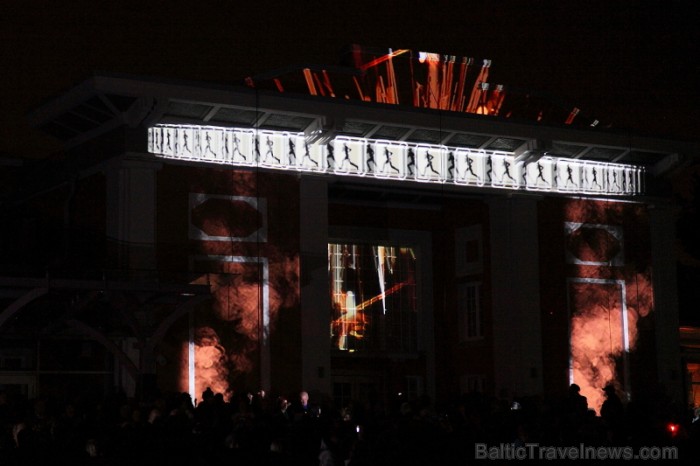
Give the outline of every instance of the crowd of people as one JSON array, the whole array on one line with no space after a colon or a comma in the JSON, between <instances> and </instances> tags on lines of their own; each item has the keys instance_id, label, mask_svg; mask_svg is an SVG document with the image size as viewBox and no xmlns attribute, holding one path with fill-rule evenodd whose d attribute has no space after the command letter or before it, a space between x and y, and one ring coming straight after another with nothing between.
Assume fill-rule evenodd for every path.
<instances>
[{"instance_id":1,"label":"crowd of people","mask_svg":"<svg viewBox=\"0 0 700 466\"><path fill-rule=\"evenodd\" d=\"M474 461L476 444L607 446L677 446L680 459L697 459L700 446L700 410L683 409L661 394L647 401L622 402L612 388L606 388L607 398L599 414L589 408L578 387L574 385L558 399L494 397L472 392L440 403L424 398L408 400L399 396L386 404L373 400L336 407L326 400L315 400L305 391L291 398L281 395L271 396L263 391L245 392L226 401L223 395L207 388L196 405L188 393L161 394L141 402L116 394L93 403L12 397L0 392L0 465L153 465L158 464L195 466L212 464L247 465L335 466L464 464Z\"/></svg>"}]
</instances>

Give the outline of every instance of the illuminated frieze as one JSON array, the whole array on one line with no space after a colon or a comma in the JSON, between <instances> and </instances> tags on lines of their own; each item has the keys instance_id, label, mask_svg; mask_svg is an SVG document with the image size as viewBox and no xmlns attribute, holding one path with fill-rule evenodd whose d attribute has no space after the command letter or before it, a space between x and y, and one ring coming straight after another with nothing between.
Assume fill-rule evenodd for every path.
<instances>
[{"instance_id":1,"label":"illuminated frieze","mask_svg":"<svg viewBox=\"0 0 700 466\"><path fill-rule=\"evenodd\" d=\"M562 158L545 155L529 161L516 159L512 152L477 150L439 145L339 136L324 143L309 141L304 134L279 131L184 125L158 125L148 130L148 151L160 157L223 164L234 166L257 166L273 169L324 173L351 176L372 176L376 178L487 187L516 190L608 195L636 195L642 193L643 179L643 168L637 166Z\"/></svg>"}]
</instances>

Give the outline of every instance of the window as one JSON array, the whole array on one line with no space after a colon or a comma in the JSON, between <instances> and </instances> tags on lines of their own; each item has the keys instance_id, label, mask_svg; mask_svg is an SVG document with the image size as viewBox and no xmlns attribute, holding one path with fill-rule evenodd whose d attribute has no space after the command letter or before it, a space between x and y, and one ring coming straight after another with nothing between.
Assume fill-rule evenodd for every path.
<instances>
[{"instance_id":1,"label":"window","mask_svg":"<svg viewBox=\"0 0 700 466\"><path fill-rule=\"evenodd\" d=\"M477 274L482 272L483 268L483 250L481 234L482 225L473 225L471 226L458 229L455 234L455 272L456 276L460 277L471 274Z\"/></svg>"},{"instance_id":2,"label":"window","mask_svg":"<svg viewBox=\"0 0 700 466\"><path fill-rule=\"evenodd\" d=\"M406 386L405 391L406 399L411 400L416 400L423 395L423 378L420 376L406 376L405 382Z\"/></svg>"},{"instance_id":3,"label":"window","mask_svg":"<svg viewBox=\"0 0 700 466\"><path fill-rule=\"evenodd\" d=\"M460 376L460 391L462 394L471 393L484 393L486 385L486 378L484 375L476 374L466 374Z\"/></svg>"},{"instance_id":4,"label":"window","mask_svg":"<svg viewBox=\"0 0 700 466\"><path fill-rule=\"evenodd\" d=\"M689 384L688 391L688 399L690 404L695 407L700 407L700 363L690 362L686 364L686 368L688 375L688 379Z\"/></svg>"},{"instance_id":5,"label":"window","mask_svg":"<svg viewBox=\"0 0 700 466\"><path fill-rule=\"evenodd\" d=\"M417 346L416 255L414 248L389 245L336 243L328 246L329 260L331 313L331 332L332 349L351 352L416 352Z\"/></svg>"},{"instance_id":6,"label":"window","mask_svg":"<svg viewBox=\"0 0 700 466\"><path fill-rule=\"evenodd\" d=\"M458 285L458 301L457 306L459 317L459 321L460 341L465 341L483 338L482 328L481 301L481 282L470 282L464 283Z\"/></svg>"}]
</instances>

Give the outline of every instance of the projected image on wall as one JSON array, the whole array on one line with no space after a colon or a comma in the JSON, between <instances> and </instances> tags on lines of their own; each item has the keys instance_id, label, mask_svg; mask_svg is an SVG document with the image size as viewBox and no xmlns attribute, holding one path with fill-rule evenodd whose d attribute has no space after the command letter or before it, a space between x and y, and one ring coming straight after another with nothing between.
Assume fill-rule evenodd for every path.
<instances>
[{"instance_id":1,"label":"projected image on wall","mask_svg":"<svg viewBox=\"0 0 700 466\"><path fill-rule=\"evenodd\" d=\"M410 352L416 350L417 305L416 286L416 255L413 248L407 247L366 244L328 244L331 308L331 343L333 349L352 352Z\"/></svg>"}]
</instances>

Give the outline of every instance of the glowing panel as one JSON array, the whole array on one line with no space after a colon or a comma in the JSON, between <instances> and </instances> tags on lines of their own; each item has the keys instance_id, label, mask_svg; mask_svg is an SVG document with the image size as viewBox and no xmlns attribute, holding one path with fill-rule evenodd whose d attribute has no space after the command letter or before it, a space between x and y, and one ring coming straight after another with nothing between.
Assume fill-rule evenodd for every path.
<instances>
[{"instance_id":1,"label":"glowing panel","mask_svg":"<svg viewBox=\"0 0 700 466\"><path fill-rule=\"evenodd\" d=\"M455 161L455 183L460 184L464 184L478 186L482 186L486 183L485 169L487 156L484 151L477 152L469 150L458 149L454 151Z\"/></svg>"},{"instance_id":2,"label":"glowing panel","mask_svg":"<svg viewBox=\"0 0 700 466\"><path fill-rule=\"evenodd\" d=\"M557 169L557 176L556 183L558 191L567 192L577 192L581 187L582 175L582 167L580 162L573 160L558 160L556 165Z\"/></svg>"},{"instance_id":3,"label":"glowing panel","mask_svg":"<svg viewBox=\"0 0 700 466\"><path fill-rule=\"evenodd\" d=\"M441 146L434 146L419 144L415 150L415 161L416 169L415 178L417 181L434 182L444 182L446 179L446 161L447 151L445 147Z\"/></svg>"},{"instance_id":4,"label":"glowing panel","mask_svg":"<svg viewBox=\"0 0 700 466\"><path fill-rule=\"evenodd\" d=\"M492 164L492 185L498 187L518 188L522 182L522 164L514 162L514 156L505 154L495 153L491 156Z\"/></svg>"},{"instance_id":5,"label":"glowing panel","mask_svg":"<svg viewBox=\"0 0 700 466\"><path fill-rule=\"evenodd\" d=\"M222 150L223 159L233 164L240 165L255 165L257 162L255 155L255 132L252 130L227 130L222 131L222 138L220 146Z\"/></svg>"},{"instance_id":6,"label":"glowing panel","mask_svg":"<svg viewBox=\"0 0 700 466\"><path fill-rule=\"evenodd\" d=\"M536 160L516 163L512 153L468 149L426 144L419 144L351 137L337 137L326 142L311 142L303 134L278 131L184 125L159 125L148 129L148 151L160 157L241 166L260 166L271 169L288 170L358 176L370 175L377 178L488 187L514 190L615 195L636 195L643 191L643 167L544 156Z\"/></svg>"},{"instance_id":7,"label":"glowing panel","mask_svg":"<svg viewBox=\"0 0 700 466\"><path fill-rule=\"evenodd\" d=\"M324 172L326 169L326 159L325 146L318 144L309 144L306 140L303 134L298 134L294 135L289 135L290 139L293 139L296 150L296 168L301 171L318 172Z\"/></svg>"},{"instance_id":8,"label":"glowing panel","mask_svg":"<svg viewBox=\"0 0 700 466\"><path fill-rule=\"evenodd\" d=\"M582 191L590 193L601 193L605 192L605 180L602 168L604 167L599 163L593 162L584 162L582 168Z\"/></svg>"},{"instance_id":9,"label":"glowing panel","mask_svg":"<svg viewBox=\"0 0 700 466\"><path fill-rule=\"evenodd\" d=\"M331 159L331 154L328 158L329 162L329 166L335 173L346 175L350 174L363 176L366 172L365 165L365 152L366 140L355 138L338 137L333 141L331 153L332 153L332 165L330 165Z\"/></svg>"},{"instance_id":10,"label":"glowing panel","mask_svg":"<svg viewBox=\"0 0 700 466\"><path fill-rule=\"evenodd\" d=\"M289 157L289 151L287 145L288 138L286 133L275 132L271 131L258 131L256 147L256 151L260 165L274 168L285 169L290 168Z\"/></svg>"},{"instance_id":11,"label":"glowing panel","mask_svg":"<svg viewBox=\"0 0 700 466\"><path fill-rule=\"evenodd\" d=\"M407 144L388 141L378 141L367 144L366 157L366 164L368 171L380 178L390 178L405 179L407 171L406 165L407 157Z\"/></svg>"},{"instance_id":12,"label":"glowing panel","mask_svg":"<svg viewBox=\"0 0 700 466\"><path fill-rule=\"evenodd\" d=\"M550 157L543 157L535 162L527 164L526 169L527 170L526 177L527 189L542 191L552 191L556 186L554 183L554 160Z\"/></svg>"}]
</instances>

